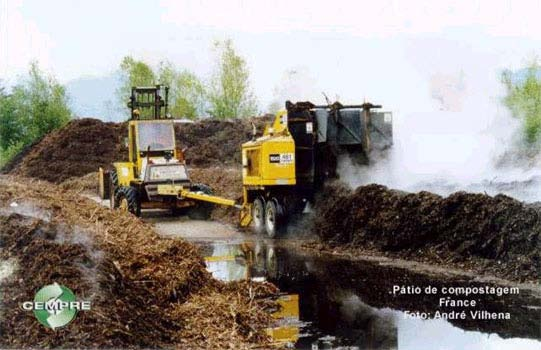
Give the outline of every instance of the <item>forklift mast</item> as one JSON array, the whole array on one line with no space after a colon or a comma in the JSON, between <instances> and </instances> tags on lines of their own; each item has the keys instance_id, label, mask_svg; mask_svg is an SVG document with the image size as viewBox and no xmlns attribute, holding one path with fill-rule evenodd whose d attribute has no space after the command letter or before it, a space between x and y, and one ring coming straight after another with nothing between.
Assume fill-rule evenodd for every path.
<instances>
[{"instance_id":1,"label":"forklift mast","mask_svg":"<svg viewBox=\"0 0 541 350\"><path fill-rule=\"evenodd\" d=\"M168 118L168 103L169 87L164 87L165 92L165 96L162 96L161 91L161 85L157 85L152 87L132 87L130 99L128 103L131 112L130 115L131 120L138 119L161 119ZM165 113L161 113L163 107Z\"/></svg>"}]
</instances>

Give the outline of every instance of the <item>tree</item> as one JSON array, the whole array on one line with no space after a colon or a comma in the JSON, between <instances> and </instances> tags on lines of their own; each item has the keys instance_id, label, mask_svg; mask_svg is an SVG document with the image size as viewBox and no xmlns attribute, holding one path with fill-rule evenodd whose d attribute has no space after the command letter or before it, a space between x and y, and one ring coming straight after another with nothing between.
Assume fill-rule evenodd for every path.
<instances>
[{"instance_id":1,"label":"tree","mask_svg":"<svg viewBox=\"0 0 541 350\"><path fill-rule=\"evenodd\" d=\"M37 62L31 62L28 78L19 78L19 82L13 87L11 93L7 95L3 89L0 93L0 149L2 157L1 162L6 162L6 154L12 156L21 148L50 132L65 125L70 119L72 114L68 106L68 98L64 87L57 82L52 76L46 76L39 68Z\"/></svg>"},{"instance_id":2,"label":"tree","mask_svg":"<svg viewBox=\"0 0 541 350\"><path fill-rule=\"evenodd\" d=\"M63 126L71 119L71 112L68 106L68 98L64 87L57 82L52 76L45 76L43 72L39 69L37 62L32 62L30 66L29 77L22 82L14 86L10 98L13 105L13 116L22 126L23 130L22 141L27 144L43 136L53 130Z\"/></svg>"},{"instance_id":3,"label":"tree","mask_svg":"<svg viewBox=\"0 0 541 350\"><path fill-rule=\"evenodd\" d=\"M125 56L122 60L120 65L121 77L121 86L117 92L121 105L125 106L128 101L131 94L131 88L135 86L154 86L156 83L156 76L151 67L147 63L133 59L131 56Z\"/></svg>"},{"instance_id":4,"label":"tree","mask_svg":"<svg viewBox=\"0 0 541 350\"><path fill-rule=\"evenodd\" d=\"M245 60L236 53L231 40L215 43L215 47L219 53L219 60L217 65L217 69L212 79L209 91L210 114L215 117L221 119L239 117L246 117L257 113L257 105L254 97L251 91L249 81L249 72Z\"/></svg>"},{"instance_id":5,"label":"tree","mask_svg":"<svg viewBox=\"0 0 541 350\"><path fill-rule=\"evenodd\" d=\"M122 74L122 84L119 90L119 96L123 105L127 102L133 86L152 86L159 83L170 88L169 93L169 109L171 114L176 117L183 117L193 119L204 113L206 105L206 93L204 84L192 73L186 70L180 71L169 61L161 61L155 72L146 62L134 60L131 56L126 56L122 61L120 67Z\"/></svg>"},{"instance_id":6,"label":"tree","mask_svg":"<svg viewBox=\"0 0 541 350\"><path fill-rule=\"evenodd\" d=\"M182 71L176 78L173 91L174 101L172 112L176 115L187 118L193 119L205 113L206 101L206 92L204 84L193 74L188 71Z\"/></svg>"},{"instance_id":7,"label":"tree","mask_svg":"<svg viewBox=\"0 0 541 350\"><path fill-rule=\"evenodd\" d=\"M169 62L165 61L160 63L158 69L159 83L170 87L170 111L173 116L194 119L201 115L205 112L206 98L206 93L204 85L196 75L186 70L180 72Z\"/></svg>"},{"instance_id":8,"label":"tree","mask_svg":"<svg viewBox=\"0 0 541 350\"><path fill-rule=\"evenodd\" d=\"M501 79L506 89L506 94L503 100L504 105L509 108L513 116L522 120L524 137L527 144L532 144L539 140L541 133L541 67L536 59L525 69L514 73L508 70L503 71Z\"/></svg>"},{"instance_id":9,"label":"tree","mask_svg":"<svg viewBox=\"0 0 541 350\"><path fill-rule=\"evenodd\" d=\"M176 69L173 64L168 61L163 61L159 64L157 73L158 79L159 84L166 86L172 87L173 86L178 75L178 73Z\"/></svg>"},{"instance_id":10,"label":"tree","mask_svg":"<svg viewBox=\"0 0 541 350\"><path fill-rule=\"evenodd\" d=\"M11 97L5 93L4 88L0 86L0 148L5 149L17 143L21 139L23 131L22 123L17 120L15 113L15 106Z\"/></svg>"}]
</instances>

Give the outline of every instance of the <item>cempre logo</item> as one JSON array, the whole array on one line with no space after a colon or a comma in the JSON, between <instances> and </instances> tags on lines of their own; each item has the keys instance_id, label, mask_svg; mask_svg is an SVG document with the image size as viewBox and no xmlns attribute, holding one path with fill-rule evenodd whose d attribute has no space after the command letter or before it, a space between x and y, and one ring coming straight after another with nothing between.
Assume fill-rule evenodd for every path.
<instances>
[{"instance_id":1,"label":"cempre logo","mask_svg":"<svg viewBox=\"0 0 541 350\"><path fill-rule=\"evenodd\" d=\"M33 311L36 318L41 324L53 330L67 325L75 318L78 311L88 311L91 307L90 301L77 301L74 293L68 288L55 282L55 283L42 287L36 294L33 301L27 301L22 303L22 308L27 311Z\"/></svg>"}]
</instances>

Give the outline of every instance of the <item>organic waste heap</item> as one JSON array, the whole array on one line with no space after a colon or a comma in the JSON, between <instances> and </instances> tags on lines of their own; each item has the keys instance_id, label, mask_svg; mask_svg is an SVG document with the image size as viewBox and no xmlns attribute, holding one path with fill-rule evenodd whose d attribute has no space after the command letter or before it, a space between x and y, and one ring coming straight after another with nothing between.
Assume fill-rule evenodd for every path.
<instances>
[{"instance_id":1,"label":"organic waste heap","mask_svg":"<svg viewBox=\"0 0 541 350\"><path fill-rule=\"evenodd\" d=\"M55 183L60 183L71 178L83 176L97 171L99 167L107 168L115 161L127 160L128 154L124 141L127 136L127 127L125 123L103 122L97 119L86 118L73 120L64 127L54 131L35 143L28 146L3 168L1 172L46 180ZM205 168L220 165L240 165L240 148L242 143L250 139L253 131L252 122L260 135L269 117L255 117L257 118L227 120L205 119L191 123L175 123L176 139L179 147L186 149L185 155L188 165Z\"/></svg>"},{"instance_id":2,"label":"organic waste heap","mask_svg":"<svg viewBox=\"0 0 541 350\"><path fill-rule=\"evenodd\" d=\"M151 227L129 214L104 208L90 200L58 186L0 176L0 261L13 272L0 280L2 292L0 321L1 347L81 347L85 348L108 347L169 347L181 345L210 348L268 346L268 340L263 329L271 324L270 312L276 309L273 297L277 291L271 284L244 282L228 284L214 280L206 270L205 265L194 246L182 240L160 238ZM91 300L91 311L80 311L74 321L66 327L54 331L41 326L30 312L22 310L19 306L24 301L32 300L37 290L55 281L73 290L79 300Z\"/></svg>"},{"instance_id":3,"label":"organic waste heap","mask_svg":"<svg viewBox=\"0 0 541 350\"><path fill-rule=\"evenodd\" d=\"M271 118L266 116L247 119L237 119L227 120L205 119L192 123L176 124L176 138L182 147L187 148L185 154L188 165L200 167L206 167L216 165L222 165L240 164L241 160L240 148L242 144L252 138L253 127L252 124L256 127L257 134L261 135L266 122L270 122Z\"/></svg>"},{"instance_id":4,"label":"organic waste heap","mask_svg":"<svg viewBox=\"0 0 541 350\"><path fill-rule=\"evenodd\" d=\"M105 123L96 119L84 118L86 119L74 119L62 128L52 132L36 143L29 146L13 159L4 167L3 172L45 180L55 183L59 183L71 177L79 177L95 171L101 166L107 166L112 162L127 157L127 150L122 143L127 131L125 124Z\"/></svg>"},{"instance_id":5,"label":"organic waste heap","mask_svg":"<svg viewBox=\"0 0 541 350\"><path fill-rule=\"evenodd\" d=\"M539 280L541 273L541 210L533 205L527 205L504 195L491 196L480 194L458 192L446 197L427 192L407 193L389 189L380 185L362 186L353 191L340 184L333 184L325 189L315 213L313 227L318 236L331 247L360 248L410 258L416 258L446 265L457 263L477 271L491 273L514 280Z\"/></svg>"}]
</instances>

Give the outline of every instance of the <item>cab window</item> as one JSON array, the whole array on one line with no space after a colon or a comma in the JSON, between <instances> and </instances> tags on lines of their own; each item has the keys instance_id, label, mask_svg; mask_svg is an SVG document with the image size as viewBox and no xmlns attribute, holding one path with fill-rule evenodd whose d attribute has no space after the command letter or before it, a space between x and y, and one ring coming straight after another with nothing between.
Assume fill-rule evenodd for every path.
<instances>
[{"instance_id":1,"label":"cab window","mask_svg":"<svg viewBox=\"0 0 541 350\"><path fill-rule=\"evenodd\" d=\"M151 151L172 150L175 148L174 137L174 129L172 124L168 123L138 123L139 151L146 151L150 148Z\"/></svg>"}]
</instances>

